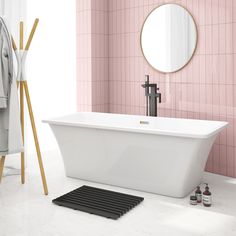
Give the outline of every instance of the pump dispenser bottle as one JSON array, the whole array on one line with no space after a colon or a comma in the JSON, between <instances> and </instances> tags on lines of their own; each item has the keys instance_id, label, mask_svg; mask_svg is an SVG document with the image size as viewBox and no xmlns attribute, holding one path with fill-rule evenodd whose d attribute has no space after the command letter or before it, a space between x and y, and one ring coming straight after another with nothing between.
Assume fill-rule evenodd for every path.
<instances>
[{"instance_id":1,"label":"pump dispenser bottle","mask_svg":"<svg viewBox=\"0 0 236 236\"><path fill-rule=\"evenodd\" d=\"M197 203L201 203L202 201L202 191L200 190L200 186L198 186L195 192L195 196L197 197Z\"/></svg>"}]
</instances>

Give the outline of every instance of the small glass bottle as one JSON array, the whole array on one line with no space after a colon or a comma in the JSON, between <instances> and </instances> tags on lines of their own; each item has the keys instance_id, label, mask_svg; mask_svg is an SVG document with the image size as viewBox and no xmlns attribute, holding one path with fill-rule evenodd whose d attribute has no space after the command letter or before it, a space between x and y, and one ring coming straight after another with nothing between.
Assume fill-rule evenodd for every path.
<instances>
[{"instance_id":1,"label":"small glass bottle","mask_svg":"<svg viewBox=\"0 0 236 236\"><path fill-rule=\"evenodd\" d=\"M195 196L190 196L190 204L193 205L197 205L197 197Z\"/></svg>"},{"instance_id":2,"label":"small glass bottle","mask_svg":"<svg viewBox=\"0 0 236 236\"><path fill-rule=\"evenodd\" d=\"M202 201L202 191L200 190L200 186L198 186L195 192L195 194L197 198L197 203L201 203Z\"/></svg>"},{"instance_id":3,"label":"small glass bottle","mask_svg":"<svg viewBox=\"0 0 236 236\"><path fill-rule=\"evenodd\" d=\"M209 190L208 184L206 184L205 191L203 193L203 200L202 198L203 202L203 205L206 207L210 207L212 204L212 196L210 191Z\"/></svg>"}]
</instances>

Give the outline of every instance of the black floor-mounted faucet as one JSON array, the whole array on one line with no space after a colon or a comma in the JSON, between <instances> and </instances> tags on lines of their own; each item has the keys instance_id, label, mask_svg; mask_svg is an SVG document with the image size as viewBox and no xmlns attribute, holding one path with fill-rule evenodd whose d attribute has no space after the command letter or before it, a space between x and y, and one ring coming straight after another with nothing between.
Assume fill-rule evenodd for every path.
<instances>
[{"instance_id":1,"label":"black floor-mounted faucet","mask_svg":"<svg viewBox=\"0 0 236 236\"><path fill-rule=\"evenodd\" d=\"M159 99L159 103L161 103L161 93L158 93L159 88L157 88L157 84L150 84L149 81L149 75L145 75L145 84L142 84L142 87L145 88L146 104L146 115L149 116L157 116L157 98Z\"/></svg>"}]
</instances>

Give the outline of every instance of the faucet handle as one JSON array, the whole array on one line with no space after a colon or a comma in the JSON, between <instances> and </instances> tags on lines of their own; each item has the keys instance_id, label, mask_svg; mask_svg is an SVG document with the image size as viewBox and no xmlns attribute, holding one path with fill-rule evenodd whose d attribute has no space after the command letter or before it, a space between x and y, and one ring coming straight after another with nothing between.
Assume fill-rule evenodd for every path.
<instances>
[{"instance_id":1,"label":"faucet handle","mask_svg":"<svg viewBox=\"0 0 236 236\"><path fill-rule=\"evenodd\" d=\"M146 82L149 83L149 75L145 75L145 80L146 78L145 82L146 84Z\"/></svg>"},{"instance_id":2,"label":"faucet handle","mask_svg":"<svg viewBox=\"0 0 236 236\"><path fill-rule=\"evenodd\" d=\"M158 98L159 96L159 103L162 103L161 93L160 92Z\"/></svg>"}]
</instances>

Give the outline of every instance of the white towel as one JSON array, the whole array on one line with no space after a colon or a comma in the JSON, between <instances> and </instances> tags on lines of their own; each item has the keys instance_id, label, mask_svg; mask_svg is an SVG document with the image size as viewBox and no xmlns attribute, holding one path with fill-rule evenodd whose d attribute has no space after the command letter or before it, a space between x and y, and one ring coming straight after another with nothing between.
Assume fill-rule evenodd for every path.
<instances>
[{"instance_id":1,"label":"white towel","mask_svg":"<svg viewBox=\"0 0 236 236\"><path fill-rule=\"evenodd\" d=\"M24 148L23 147L22 134L20 120L19 106L17 90L16 81L15 77L14 76L11 86L10 98L9 111L9 127L8 138L9 136L8 143L8 153L13 153L22 152Z\"/></svg>"},{"instance_id":2,"label":"white towel","mask_svg":"<svg viewBox=\"0 0 236 236\"><path fill-rule=\"evenodd\" d=\"M5 19L0 16L0 21L1 33L0 38L4 46L4 50L6 51L7 57L1 54L0 60L4 62L0 76L4 76L0 80L5 81L5 88L7 88L7 106L0 110L0 155L3 155L15 153L23 151L23 145L21 128L20 124L20 120L19 105L18 96L16 84L16 78L13 71L13 55L11 41L11 35Z\"/></svg>"}]
</instances>

